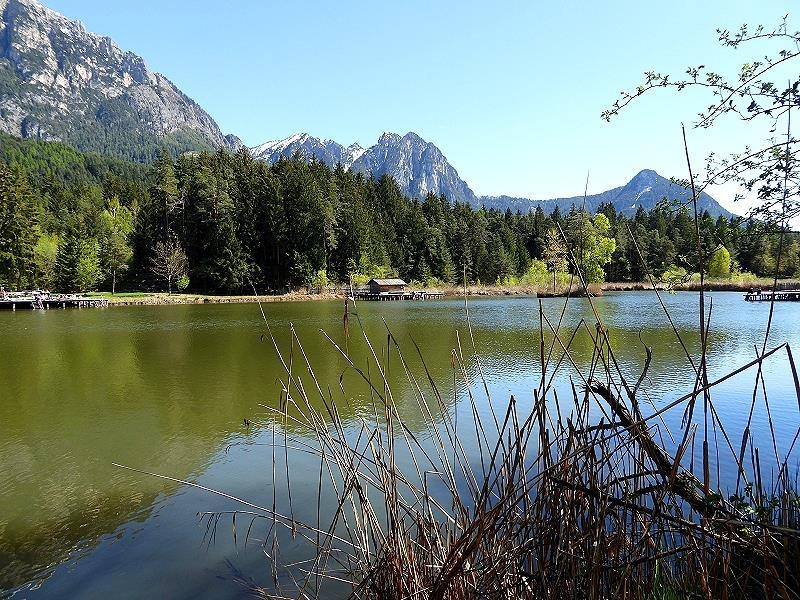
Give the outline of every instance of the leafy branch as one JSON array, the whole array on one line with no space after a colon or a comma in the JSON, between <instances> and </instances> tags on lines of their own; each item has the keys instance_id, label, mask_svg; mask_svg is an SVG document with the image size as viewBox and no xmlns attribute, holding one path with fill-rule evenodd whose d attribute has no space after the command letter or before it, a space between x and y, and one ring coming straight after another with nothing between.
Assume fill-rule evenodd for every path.
<instances>
[{"instance_id":1,"label":"leafy branch","mask_svg":"<svg viewBox=\"0 0 800 600\"><path fill-rule=\"evenodd\" d=\"M770 221L785 223L800 212L800 174L797 169L798 139L791 133L791 110L800 107L800 72L791 70L800 54L800 32L789 32L785 16L780 25L771 31L760 26L752 30L745 24L736 31L717 30L718 40L723 46L734 49L766 43L771 46L771 52L760 58L743 63L735 73L726 76L701 65L687 68L683 77L676 78L653 71L644 72L644 82L631 91L623 91L611 107L600 114L608 122L634 101L653 90L664 88L679 92L691 87L710 91L713 101L705 110L699 113L696 128L712 128L722 117L731 116L743 122L765 121L766 137L756 144L722 158L712 154L707 158L705 178L699 188L735 181L749 194L754 193L761 203L752 215ZM776 84L776 78L787 76L787 84Z\"/></svg>"}]
</instances>

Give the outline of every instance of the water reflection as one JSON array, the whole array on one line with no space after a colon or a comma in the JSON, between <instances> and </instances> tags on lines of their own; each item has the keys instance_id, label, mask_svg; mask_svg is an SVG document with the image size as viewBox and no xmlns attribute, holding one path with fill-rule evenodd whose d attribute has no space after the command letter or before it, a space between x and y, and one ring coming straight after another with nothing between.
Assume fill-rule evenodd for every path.
<instances>
[{"instance_id":1,"label":"water reflection","mask_svg":"<svg viewBox=\"0 0 800 600\"><path fill-rule=\"evenodd\" d=\"M231 573L225 562L236 552L222 534L213 548L201 551L195 511L227 506L223 502L167 482L114 469L111 461L203 482L261 502L272 498L269 449L247 443L270 444L273 426L303 437L304 429L271 413L285 398L286 366L297 380L288 390L303 412L301 386L317 412L333 402L347 427L374 413L386 391L378 373L383 372L405 426L424 437L429 426L419 405L424 401L435 418L458 411L467 390L452 355L463 355L467 378L479 399L483 397L482 373L494 404L501 410L512 393L524 406L540 383L538 299L510 298L470 301L471 334L465 320L463 300L409 303L361 303L350 316L350 339L344 338L341 302L265 305L269 330L255 305L182 306L79 311L0 313L0 387L4 399L0 407L0 589L10 590L38 577L51 576L34 594L43 597L69 596L79 581L82 597L125 596L120 590L156 580L173 597L237 595L239 588L216 577ZM648 345L655 354L644 388L654 409L691 390L694 383L690 363L653 294L609 294L595 301L627 379L637 381ZM712 379L752 359L763 341L768 307L742 301L738 294L714 294L708 357ZM541 305L554 327L560 320L563 340L585 319L553 384L561 397L569 399L572 379L578 387L593 356L594 315L585 299L543 299ZM797 405L785 353L769 361L764 373L783 456L797 424ZM714 400L734 445L741 434L752 398L756 374L747 372L714 390ZM681 293L663 298L692 358L699 350L697 295ZM777 305L770 344L786 341L800 347L800 306ZM753 431L759 443L771 447L767 414L757 409ZM168 582L183 573L199 587L192 589ZM260 559L250 553L241 567L257 573ZM664 415L669 426L678 428L681 410ZM296 472L314 471L312 461L292 465ZM297 492L299 510L310 510L300 487ZM306 485L310 498L316 491L316 474ZM543 334L547 348L553 336L546 323ZM348 353L345 359L320 330ZM370 376L375 390L365 384L359 371ZM140 570L130 569L133 560L143 561ZM556 345L551 366L563 351ZM275 354L271 334L284 360ZM435 402L434 385L444 403ZM464 424L472 415L458 414Z\"/></svg>"}]
</instances>

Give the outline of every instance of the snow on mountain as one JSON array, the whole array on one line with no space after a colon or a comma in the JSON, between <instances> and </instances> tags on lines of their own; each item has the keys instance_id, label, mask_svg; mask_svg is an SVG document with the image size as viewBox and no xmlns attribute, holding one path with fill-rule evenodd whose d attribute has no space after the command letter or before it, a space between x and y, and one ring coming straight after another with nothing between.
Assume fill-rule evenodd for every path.
<instances>
[{"instance_id":1,"label":"snow on mountain","mask_svg":"<svg viewBox=\"0 0 800 600\"><path fill-rule=\"evenodd\" d=\"M266 142L249 149L254 158L265 160L270 163L276 162L282 156L289 158L297 152L307 160L313 157L331 166L341 163L345 168L349 168L352 164L365 151L356 143L346 148L342 145L332 140L318 138L305 133L298 133L283 139Z\"/></svg>"},{"instance_id":2,"label":"snow on mountain","mask_svg":"<svg viewBox=\"0 0 800 600\"><path fill-rule=\"evenodd\" d=\"M424 140L411 131L403 136L385 131L376 144L366 149L355 143L346 148L335 141L317 138L304 133L296 134L281 140L270 141L250 149L253 157L274 163L282 156L289 157L298 152L306 159L313 157L333 167L338 163L357 172L371 173L377 178L388 173L397 181L402 191L409 196L422 198L429 193L443 194L453 201L472 202L476 196L435 145Z\"/></svg>"}]
</instances>

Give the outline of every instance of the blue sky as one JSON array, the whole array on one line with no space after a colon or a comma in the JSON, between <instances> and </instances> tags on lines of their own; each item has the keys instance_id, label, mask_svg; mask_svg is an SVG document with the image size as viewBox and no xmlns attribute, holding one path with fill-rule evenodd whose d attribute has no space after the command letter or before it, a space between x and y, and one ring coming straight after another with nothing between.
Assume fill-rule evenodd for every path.
<instances>
[{"instance_id":1,"label":"blue sky","mask_svg":"<svg viewBox=\"0 0 800 600\"><path fill-rule=\"evenodd\" d=\"M680 125L694 123L696 114L710 102L706 95L661 92L642 99L609 124L599 116L624 90L634 88L648 68L678 75L689 65L704 64L720 72L733 72L753 54L721 48L716 39L715 28L737 29L744 22L774 27L792 8L790 0L630 1L477 2L469 1L343 2L242 0L228 3L199 0L44 0L45 4L72 19L80 19L90 31L112 37L120 47L143 56L150 68L164 74L212 115L225 133L234 133L250 146L302 132L348 144L372 145L383 131L414 132L437 145L478 195L506 194L540 199L583 194L588 172L589 194L624 184L642 168L652 168L665 176L686 176ZM688 130L694 171L700 170L707 152L735 150L749 132L738 126L709 131ZM728 206L734 190L724 189L714 194ZM790 16L790 29L800 29L800 19Z\"/></svg>"}]
</instances>

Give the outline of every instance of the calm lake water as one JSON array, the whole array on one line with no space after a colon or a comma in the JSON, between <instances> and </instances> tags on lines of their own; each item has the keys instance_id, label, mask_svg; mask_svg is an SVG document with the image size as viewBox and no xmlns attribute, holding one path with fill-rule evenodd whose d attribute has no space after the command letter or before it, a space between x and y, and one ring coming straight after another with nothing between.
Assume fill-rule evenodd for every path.
<instances>
[{"instance_id":1,"label":"calm lake water","mask_svg":"<svg viewBox=\"0 0 800 600\"><path fill-rule=\"evenodd\" d=\"M469 419L464 390L454 382L451 352L460 341L474 380L478 378L462 299L422 302L360 303L349 319L350 339L345 343L342 301L264 304L265 322L258 305L214 305L2 312L0 320L0 598L236 598L245 595L239 576L267 586L270 577L258 542L235 543L228 522L210 544L197 512L237 509L230 501L191 487L114 467L112 462L200 483L266 506L272 499L272 442L276 424L268 407L277 407L286 373L269 334L297 373L306 371L291 325L326 394L335 401L344 421L355 425L374 410L370 392L321 330L348 351L356 366L376 371L362 334L371 339L376 355L389 366L388 375L401 414L410 428L424 434L425 423L394 346L387 353L387 329L396 337L410 370L422 381L427 379L415 343L450 412ZM493 403L503 409L512 394L525 406L540 383L538 299L510 297L469 301L471 329ZM664 405L692 389L693 377L686 356L653 293L611 293L595 301L628 379L637 380L644 360L643 344L653 347L653 360L645 388L654 407ZM739 293L714 293L709 344L709 369L712 380L753 359L763 345L769 305L744 302ZM798 402L785 350L770 358L763 373L771 412L757 403L753 428L758 445L775 455L768 425L770 417L778 434L775 445L783 460L799 427ZM756 374L752 369L715 388L712 398L737 449L752 400ZM693 357L699 345L697 293L665 294L664 298L674 323ZM767 349L788 341L800 359L800 303L777 303ZM578 386L592 356L587 334L580 334L553 383L560 397L569 397L570 377ZM583 317L594 331L595 319L585 299L570 299L562 320L563 331L572 332ZM313 511L318 473L312 468L293 490L299 511ZM564 307L564 299L544 299L543 312L555 326ZM677 430L681 408L664 415ZM798 460L792 455L788 463L797 471ZM264 531L254 531L253 540L263 539Z\"/></svg>"}]
</instances>

